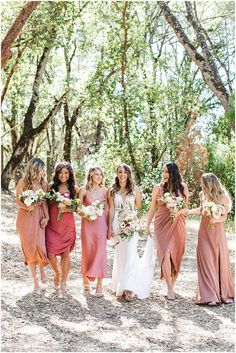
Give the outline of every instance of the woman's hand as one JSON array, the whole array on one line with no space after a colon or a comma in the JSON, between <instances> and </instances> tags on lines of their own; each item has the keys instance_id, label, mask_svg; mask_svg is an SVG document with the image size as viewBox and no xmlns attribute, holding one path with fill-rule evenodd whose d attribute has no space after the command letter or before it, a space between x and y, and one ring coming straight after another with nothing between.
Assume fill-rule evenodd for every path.
<instances>
[{"instance_id":1,"label":"woman's hand","mask_svg":"<svg viewBox=\"0 0 236 353\"><path fill-rule=\"evenodd\" d=\"M46 227L49 220L49 218L48 217L44 217L40 220L40 224L41 228L45 229L44 228Z\"/></svg>"},{"instance_id":2,"label":"woman's hand","mask_svg":"<svg viewBox=\"0 0 236 353\"><path fill-rule=\"evenodd\" d=\"M147 236L151 235L150 229L149 225L147 228L146 226L145 235Z\"/></svg>"},{"instance_id":3,"label":"woman's hand","mask_svg":"<svg viewBox=\"0 0 236 353\"><path fill-rule=\"evenodd\" d=\"M114 238L114 231L110 228L109 227L107 234L107 239L110 240L113 236Z\"/></svg>"},{"instance_id":4,"label":"woman's hand","mask_svg":"<svg viewBox=\"0 0 236 353\"><path fill-rule=\"evenodd\" d=\"M213 224L214 224L219 222L220 221L211 217L210 218L210 223Z\"/></svg>"},{"instance_id":5,"label":"woman's hand","mask_svg":"<svg viewBox=\"0 0 236 353\"><path fill-rule=\"evenodd\" d=\"M39 202L33 206L36 208L37 208L41 206L42 206L43 202Z\"/></svg>"},{"instance_id":6,"label":"woman's hand","mask_svg":"<svg viewBox=\"0 0 236 353\"><path fill-rule=\"evenodd\" d=\"M205 210L203 210L202 213L202 215L206 217L207 216L209 216L209 213Z\"/></svg>"},{"instance_id":7,"label":"woman's hand","mask_svg":"<svg viewBox=\"0 0 236 353\"><path fill-rule=\"evenodd\" d=\"M187 216L189 212L188 208L184 207L186 208L184 208L177 212L177 216L182 215L186 217Z\"/></svg>"},{"instance_id":8,"label":"woman's hand","mask_svg":"<svg viewBox=\"0 0 236 353\"><path fill-rule=\"evenodd\" d=\"M30 213L32 214L35 208L35 206L31 205L32 206L28 206L27 209L29 212Z\"/></svg>"}]
</instances>

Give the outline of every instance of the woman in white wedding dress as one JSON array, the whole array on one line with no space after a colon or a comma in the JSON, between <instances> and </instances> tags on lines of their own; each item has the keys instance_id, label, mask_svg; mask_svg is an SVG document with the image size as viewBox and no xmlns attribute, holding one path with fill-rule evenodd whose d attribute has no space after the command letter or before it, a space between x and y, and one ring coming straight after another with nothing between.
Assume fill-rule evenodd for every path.
<instances>
[{"instance_id":1,"label":"woman in white wedding dress","mask_svg":"<svg viewBox=\"0 0 236 353\"><path fill-rule=\"evenodd\" d=\"M115 293L118 299L131 300L136 296L140 299L148 298L154 274L155 257L156 257L153 240L154 239L148 236L143 255L140 259L137 250L139 235L136 231L133 236L128 240L120 240L118 244L115 247L115 252L112 276L112 289ZM110 207L109 216L109 221L108 238L112 237L115 239L120 226L119 213L124 210L127 213L137 214L136 209L141 206L141 196L139 188L134 185L130 167L125 164L120 164L117 169L117 174L114 185L109 190L109 203Z\"/></svg>"}]
</instances>

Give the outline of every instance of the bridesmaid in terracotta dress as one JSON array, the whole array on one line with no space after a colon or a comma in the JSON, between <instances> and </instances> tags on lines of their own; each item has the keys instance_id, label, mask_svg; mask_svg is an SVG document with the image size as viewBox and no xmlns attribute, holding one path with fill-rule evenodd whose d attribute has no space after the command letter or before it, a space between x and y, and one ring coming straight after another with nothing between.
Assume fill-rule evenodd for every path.
<instances>
[{"instance_id":1,"label":"bridesmaid in terracotta dress","mask_svg":"<svg viewBox=\"0 0 236 353\"><path fill-rule=\"evenodd\" d=\"M29 190L35 191L39 189L47 190L47 184L45 178L45 164L40 158L32 158L28 164L24 178L19 180L16 189L16 204L20 207L17 216L16 226L20 236L21 245L24 257L25 265L28 265L30 269L34 285L34 290L35 292L39 290L39 286L36 273L36 268L39 264L41 279L42 283L47 283L47 277L44 271L44 266L48 264L45 242L45 227L49 219L47 206L45 202L32 206L27 207L23 202L19 200L19 196L22 191Z\"/></svg>"},{"instance_id":2,"label":"bridesmaid in terracotta dress","mask_svg":"<svg viewBox=\"0 0 236 353\"><path fill-rule=\"evenodd\" d=\"M174 287L180 268L181 263L185 248L186 229L185 220L185 216L187 212L187 208L189 195L187 185L182 182L182 178L180 174L178 166L174 162L169 162L163 167L162 182L158 185L154 186L152 194L152 201L150 209L148 213L147 222L146 235L150 234L150 225L155 214L156 213L154 224L154 231L157 248L157 253L161 267L161 279L165 279L167 286L167 298L171 300L175 300ZM182 197L184 202L184 208L178 212L170 211L163 200L163 195L166 193L170 193L177 197Z\"/></svg>"},{"instance_id":3,"label":"bridesmaid in terracotta dress","mask_svg":"<svg viewBox=\"0 0 236 353\"><path fill-rule=\"evenodd\" d=\"M82 218L81 233L82 255L82 261L81 268L83 279L83 286L85 291L90 291L90 286L89 281L93 281L97 278L97 282L95 296L99 297L103 296L102 283L103 278L107 278L107 253L106 249L107 241L107 227L108 213L107 192L107 188L104 187L104 177L102 169L99 167L94 167L89 169L86 180L86 185L80 189L79 197L85 206L91 205L95 200L104 201L104 210L103 215L92 221Z\"/></svg>"},{"instance_id":4,"label":"bridesmaid in terracotta dress","mask_svg":"<svg viewBox=\"0 0 236 353\"><path fill-rule=\"evenodd\" d=\"M62 211L62 217L59 221L57 218L59 209L56 203L52 201L49 201L49 221L46 230L46 244L48 256L52 267L54 270L54 283L56 288L60 287L60 291L65 291L67 279L70 267L70 254L75 247L76 235L76 230L73 212L65 208ZM61 162L56 167L53 181L49 187L49 191L54 190L61 193L61 195L70 199L75 198L79 190L75 183L74 172L69 162ZM58 264L57 256L61 257L60 268Z\"/></svg>"},{"instance_id":5,"label":"bridesmaid in terracotta dress","mask_svg":"<svg viewBox=\"0 0 236 353\"><path fill-rule=\"evenodd\" d=\"M228 193L219 180L213 173L207 173L202 175L202 190L199 195L200 197L200 207L196 209L188 210L188 214L202 214L199 231L198 232L197 257L198 279L198 288L196 300L196 304L207 304L211 306L215 306L221 303L232 303L234 295L233 286L233 281L231 271L226 237L223 223L226 219L231 207L231 201ZM204 210L204 206L207 201L211 201L224 207L224 213L217 219L213 218L207 214L206 210Z\"/></svg>"}]
</instances>

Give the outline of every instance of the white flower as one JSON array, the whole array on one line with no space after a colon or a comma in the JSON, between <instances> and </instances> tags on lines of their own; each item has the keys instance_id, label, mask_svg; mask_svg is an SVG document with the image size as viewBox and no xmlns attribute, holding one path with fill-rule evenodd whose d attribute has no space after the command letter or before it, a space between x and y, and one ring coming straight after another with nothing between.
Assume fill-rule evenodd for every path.
<instances>
[{"instance_id":1,"label":"white flower","mask_svg":"<svg viewBox=\"0 0 236 353\"><path fill-rule=\"evenodd\" d=\"M97 213L98 216L102 216L103 212L103 209L97 209L96 213Z\"/></svg>"},{"instance_id":2,"label":"white flower","mask_svg":"<svg viewBox=\"0 0 236 353\"><path fill-rule=\"evenodd\" d=\"M125 228L126 225L125 222L122 222L120 225L120 226L122 229Z\"/></svg>"},{"instance_id":3,"label":"white flower","mask_svg":"<svg viewBox=\"0 0 236 353\"><path fill-rule=\"evenodd\" d=\"M32 197L28 197L24 199L24 202L27 207L31 206L36 200L36 198L35 198L31 196Z\"/></svg>"}]
</instances>

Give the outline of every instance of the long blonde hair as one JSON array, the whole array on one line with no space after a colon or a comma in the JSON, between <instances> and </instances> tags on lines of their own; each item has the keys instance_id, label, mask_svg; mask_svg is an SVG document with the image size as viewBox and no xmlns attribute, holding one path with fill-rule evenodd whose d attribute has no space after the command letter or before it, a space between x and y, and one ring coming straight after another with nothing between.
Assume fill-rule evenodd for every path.
<instances>
[{"instance_id":1,"label":"long blonde hair","mask_svg":"<svg viewBox=\"0 0 236 353\"><path fill-rule=\"evenodd\" d=\"M230 201L229 207L231 210L232 204L232 202L229 194L225 187L222 185L220 181L215 174L211 173L204 173L202 176L202 188L203 192L209 201L212 201L219 204L221 196L226 195L227 195Z\"/></svg>"},{"instance_id":2,"label":"long blonde hair","mask_svg":"<svg viewBox=\"0 0 236 353\"><path fill-rule=\"evenodd\" d=\"M25 173L24 180L26 184L26 188L29 189L32 187L34 181L38 179L38 176L39 172L45 169L45 163L39 158L34 157L28 162ZM41 178L40 183L41 183L44 190L46 191L46 186L47 182L46 181L45 176L44 174Z\"/></svg>"},{"instance_id":3,"label":"long blonde hair","mask_svg":"<svg viewBox=\"0 0 236 353\"><path fill-rule=\"evenodd\" d=\"M92 177L98 169L99 172L100 171L103 178L102 181L99 186L102 187L104 186L104 174L102 168L98 166L94 166L96 167L91 167L88 172L86 177L85 186L87 190L92 188L93 180L92 182Z\"/></svg>"}]
</instances>

